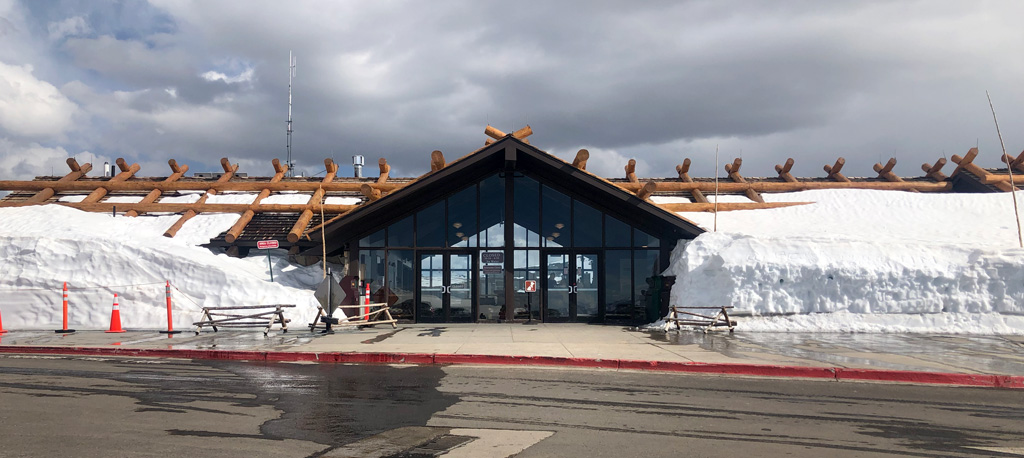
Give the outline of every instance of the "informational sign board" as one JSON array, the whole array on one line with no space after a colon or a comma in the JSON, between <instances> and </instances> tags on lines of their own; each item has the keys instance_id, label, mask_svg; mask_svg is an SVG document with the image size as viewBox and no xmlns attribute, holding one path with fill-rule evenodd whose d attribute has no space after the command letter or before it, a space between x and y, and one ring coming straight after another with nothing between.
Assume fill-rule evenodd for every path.
<instances>
[{"instance_id":1,"label":"informational sign board","mask_svg":"<svg viewBox=\"0 0 1024 458\"><path fill-rule=\"evenodd\" d=\"M501 274L503 271L503 267L500 265L485 265L480 268L484 274Z\"/></svg>"},{"instance_id":2,"label":"informational sign board","mask_svg":"<svg viewBox=\"0 0 1024 458\"><path fill-rule=\"evenodd\" d=\"M276 240L263 240L257 242L257 249L274 249L279 248L279 242Z\"/></svg>"},{"instance_id":3,"label":"informational sign board","mask_svg":"<svg viewBox=\"0 0 1024 458\"><path fill-rule=\"evenodd\" d=\"M481 261L486 264L502 264L504 261L504 252L481 252Z\"/></svg>"},{"instance_id":4,"label":"informational sign board","mask_svg":"<svg viewBox=\"0 0 1024 458\"><path fill-rule=\"evenodd\" d=\"M526 280L525 283L525 292L529 293L536 292L537 288L537 282L534 280Z\"/></svg>"}]
</instances>

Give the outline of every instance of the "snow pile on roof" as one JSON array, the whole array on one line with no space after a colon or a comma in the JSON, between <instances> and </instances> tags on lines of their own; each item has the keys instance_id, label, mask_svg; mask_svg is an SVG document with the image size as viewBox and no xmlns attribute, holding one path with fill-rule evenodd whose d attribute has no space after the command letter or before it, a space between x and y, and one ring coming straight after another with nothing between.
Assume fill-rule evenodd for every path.
<instances>
[{"instance_id":1,"label":"snow pile on roof","mask_svg":"<svg viewBox=\"0 0 1024 458\"><path fill-rule=\"evenodd\" d=\"M705 233L689 243L678 246L666 275L678 276L672 291L672 304L688 306L735 306L735 315L754 317L742 319L741 330L788 331L993 333L1024 334L1024 250L1019 249L1011 197L1006 194L938 194L861 190L822 190L764 196L767 201L817 202L813 204L766 210L726 212L718 215L718 232ZM708 230L713 225L713 213L679 213Z\"/></svg>"},{"instance_id":2,"label":"snow pile on roof","mask_svg":"<svg viewBox=\"0 0 1024 458\"><path fill-rule=\"evenodd\" d=\"M127 329L160 329L166 327L165 281L171 281L175 329L189 329L192 322L199 319L201 306L294 304L299 307L285 311L294 326L302 326L312 318L318 305L311 292L322 277L321 266L299 267L288 264L284 250L272 250L275 282L269 282L268 262L265 256L254 256L244 259L231 258L197 246L228 229L238 218L238 214L201 214L187 221L174 239L163 237L162 233L178 219L180 215L129 217L84 212L56 205L0 209L0 308L5 329L60 329L62 286L67 281L69 289L69 327L73 329L106 329L109 325L114 292L119 295L122 324Z\"/></svg>"}]
</instances>

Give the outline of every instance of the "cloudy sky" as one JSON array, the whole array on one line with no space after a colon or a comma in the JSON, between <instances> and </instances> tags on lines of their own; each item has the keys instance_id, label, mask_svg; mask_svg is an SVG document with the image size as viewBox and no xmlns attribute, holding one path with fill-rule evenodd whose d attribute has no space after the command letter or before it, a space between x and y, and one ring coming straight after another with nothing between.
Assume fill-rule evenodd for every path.
<instances>
[{"instance_id":1,"label":"cloudy sky","mask_svg":"<svg viewBox=\"0 0 1024 458\"><path fill-rule=\"evenodd\" d=\"M332 157L346 168L353 154L366 155L368 165L386 156L396 176L415 176L429 169L429 152L438 148L451 160L482 146L487 123L508 132L530 124L533 145L570 160L579 147L591 150L589 169L606 176L621 177L626 160L637 158L639 176L674 176L674 166L690 156L694 176L712 176L717 144L724 162L742 156L744 176L774 176L774 165L795 157L797 176L824 176L822 166L844 156L847 176L874 176L870 166L896 156L898 175L919 176L921 164L981 146L978 164L995 167L1001 151L984 91L991 92L1009 152L1019 154L1024 147L1024 2L926 1L833 2L803 1L550 2L222 1L159 0L154 1L0 1L0 180L67 173L66 157L99 164L121 156L142 166L141 176L166 176L169 157L198 171L219 170L218 159L226 156L251 175L271 175L270 159L285 158L289 50L298 57L294 87L294 154L297 172L321 174L323 157Z\"/></svg>"}]
</instances>

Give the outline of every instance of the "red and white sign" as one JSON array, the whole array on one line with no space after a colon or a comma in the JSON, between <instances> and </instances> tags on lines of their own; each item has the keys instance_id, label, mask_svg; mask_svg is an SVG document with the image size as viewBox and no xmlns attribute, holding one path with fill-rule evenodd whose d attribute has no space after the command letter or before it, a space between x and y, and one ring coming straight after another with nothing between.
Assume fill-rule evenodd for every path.
<instances>
[{"instance_id":1,"label":"red and white sign","mask_svg":"<svg viewBox=\"0 0 1024 458\"><path fill-rule=\"evenodd\" d=\"M263 240L257 242L257 249L272 249L279 248L279 242L276 240Z\"/></svg>"},{"instance_id":2,"label":"red and white sign","mask_svg":"<svg viewBox=\"0 0 1024 458\"><path fill-rule=\"evenodd\" d=\"M537 288L537 282L534 280L525 280L525 292L531 293L532 292L536 292Z\"/></svg>"}]
</instances>

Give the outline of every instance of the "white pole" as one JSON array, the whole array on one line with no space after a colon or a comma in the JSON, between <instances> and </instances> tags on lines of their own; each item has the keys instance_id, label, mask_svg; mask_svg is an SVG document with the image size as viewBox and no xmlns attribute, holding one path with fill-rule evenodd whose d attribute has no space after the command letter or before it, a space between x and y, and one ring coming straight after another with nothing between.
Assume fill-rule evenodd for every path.
<instances>
[{"instance_id":1,"label":"white pole","mask_svg":"<svg viewBox=\"0 0 1024 458\"><path fill-rule=\"evenodd\" d=\"M717 218L719 195L719 181L718 177L719 159L719 147L716 143L716 155L715 178L715 195L714 218L714 224L713 231L717 233Z\"/></svg>"},{"instance_id":2,"label":"white pole","mask_svg":"<svg viewBox=\"0 0 1024 458\"><path fill-rule=\"evenodd\" d=\"M1013 172L1012 161L1006 153L1005 145L1003 141L994 109L989 93L986 89L986 95L988 99L997 131L1003 153L1003 157L1006 158L1006 162L1008 167L1011 188L1010 192L1013 200L1014 211L1018 232L1018 240L1020 248L1024 248L1024 236L1022 236L1021 224L1016 196L1016 190L1013 177Z\"/></svg>"}]
</instances>

